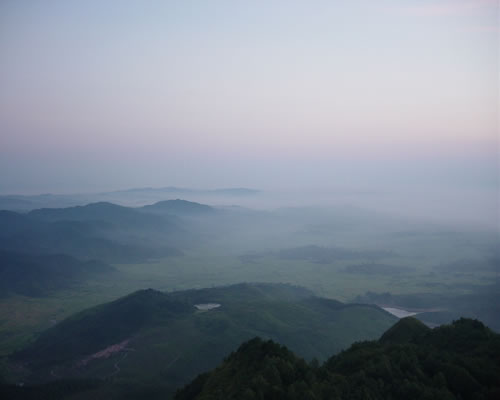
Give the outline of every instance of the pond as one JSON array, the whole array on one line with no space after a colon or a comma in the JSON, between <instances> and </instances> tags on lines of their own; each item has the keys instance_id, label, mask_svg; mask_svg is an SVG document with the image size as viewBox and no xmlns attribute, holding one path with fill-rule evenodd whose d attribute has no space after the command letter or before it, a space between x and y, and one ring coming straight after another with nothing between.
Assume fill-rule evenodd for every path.
<instances>
[{"instance_id":1,"label":"pond","mask_svg":"<svg viewBox=\"0 0 500 400\"><path fill-rule=\"evenodd\" d=\"M419 314L419 312L413 312L398 308L388 307L382 307L384 310L399 318L405 318L403 317L413 316Z\"/></svg>"},{"instance_id":2,"label":"pond","mask_svg":"<svg viewBox=\"0 0 500 400\"><path fill-rule=\"evenodd\" d=\"M203 311L208 311L217 308L221 306L221 304L215 303L207 303L203 304L196 304L195 306L198 310Z\"/></svg>"}]
</instances>

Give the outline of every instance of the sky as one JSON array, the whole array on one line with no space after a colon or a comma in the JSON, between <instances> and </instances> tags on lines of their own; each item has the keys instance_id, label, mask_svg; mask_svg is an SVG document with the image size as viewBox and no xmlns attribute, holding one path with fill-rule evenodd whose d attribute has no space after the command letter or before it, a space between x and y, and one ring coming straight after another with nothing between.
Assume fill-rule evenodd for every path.
<instances>
[{"instance_id":1,"label":"sky","mask_svg":"<svg viewBox=\"0 0 500 400\"><path fill-rule=\"evenodd\" d=\"M434 187L488 194L491 210L497 204L491 194L498 191L499 117L499 2L494 0L381 0L377 1L291 0L68 1L2 0L0 8L0 193L60 193L87 192L149 186L174 186L207 188L241 186L270 190L396 189L403 191Z\"/></svg>"}]
</instances>

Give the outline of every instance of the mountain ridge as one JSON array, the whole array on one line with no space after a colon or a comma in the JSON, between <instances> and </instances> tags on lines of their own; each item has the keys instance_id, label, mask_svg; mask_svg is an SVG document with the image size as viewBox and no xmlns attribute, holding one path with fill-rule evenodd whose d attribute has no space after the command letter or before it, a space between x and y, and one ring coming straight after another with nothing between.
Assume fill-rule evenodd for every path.
<instances>
[{"instance_id":1,"label":"mountain ridge","mask_svg":"<svg viewBox=\"0 0 500 400\"><path fill-rule=\"evenodd\" d=\"M148 212L156 212L177 215L207 215L215 213L216 210L213 207L203 204L180 199L174 199L170 200L165 200L157 202L153 204L144 206L140 208L141 211Z\"/></svg>"}]
</instances>

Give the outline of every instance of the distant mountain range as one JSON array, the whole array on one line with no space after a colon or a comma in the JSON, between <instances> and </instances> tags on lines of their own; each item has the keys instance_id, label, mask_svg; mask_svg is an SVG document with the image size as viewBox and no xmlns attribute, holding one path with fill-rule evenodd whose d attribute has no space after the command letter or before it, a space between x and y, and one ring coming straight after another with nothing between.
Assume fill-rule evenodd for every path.
<instances>
[{"instance_id":1,"label":"distant mountain range","mask_svg":"<svg viewBox=\"0 0 500 400\"><path fill-rule=\"evenodd\" d=\"M49 222L60 221L78 221L95 222L99 221L114 227L127 228L161 229L167 224L174 224L174 221L145 214L139 212L135 208L126 207L106 202L99 202L85 205L65 208L44 208L31 211L27 214L30 217Z\"/></svg>"},{"instance_id":2,"label":"distant mountain range","mask_svg":"<svg viewBox=\"0 0 500 400\"><path fill-rule=\"evenodd\" d=\"M67 254L82 260L98 259L108 262L126 263L173 255L183 254L177 247L181 246L183 241L193 240L182 226L182 222L172 215L154 216L136 209L102 202L79 206L64 208L50 208L34 210L26 214L22 214L10 211L0 211L0 250L37 254Z\"/></svg>"},{"instance_id":3,"label":"distant mountain range","mask_svg":"<svg viewBox=\"0 0 500 400\"><path fill-rule=\"evenodd\" d=\"M158 188L146 187L144 188L135 188L110 192L111 193L124 193L131 192L135 193L140 192L151 192L174 193L192 193L215 194L242 195L253 195L261 192L260 190L245 188L230 188L208 189L198 189L175 187L166 187Z\"/></svg>"},{"instance_id":4,"label":"distant mountain range","mask_svg":"<svg viewBox=\"0 0 500 400\"><path fill-rule=\"evenodd\" d=\"M189 231L185 217L215 214L216 210L210 206L183 200L167 200L140 208L126 207L106 202L93 203L82 206L59 208L45 208L33 210L27 213L21 213L10 211L0 211L0 250L37 254L66 254L84 260L98 259L103 261L121 263L142 261L155 258L183 254L179 248L193 243L197 238L197 234Z\"/></svg>"},{"instance_id":5,"label":"distant mountain range","mask_svg":"<svg viewBox=\"0 0 500 400\"><path fill-rule=\"evenodd\" d=\"M189 197L213 199L252 196L261 193L261 191L247 188L196 189L175 187L166 187L158 188L146 187L106 192L79 194L51 194L29 195L0 195L0 210L22 211L24 212L41 208L58 208L82 205L99 202L111 202L129 206L138 206L162 200L166 197Z\"/></svg>"}]
</instances>

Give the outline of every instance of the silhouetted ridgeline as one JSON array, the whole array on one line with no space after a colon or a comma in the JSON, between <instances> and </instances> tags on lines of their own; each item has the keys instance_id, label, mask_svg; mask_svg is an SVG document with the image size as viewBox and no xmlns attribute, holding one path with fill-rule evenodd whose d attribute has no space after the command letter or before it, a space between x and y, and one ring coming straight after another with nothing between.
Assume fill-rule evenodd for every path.
<instances>
[{"instance_id":1,"label":"silhouetted ridgeline","mask_svg":"<svg viewBox=\"0 0 500 400\"><path fill-rule=\"evenodd\" d=\"M158 202L151 205L147 205L139 209L146 212L162 214L168 214L185 216L196 215L212 214L216 211L213 207L206 205L194 202L183 200L178 199L174 200L167 200Z\"/></svg>"}]
</instances>

